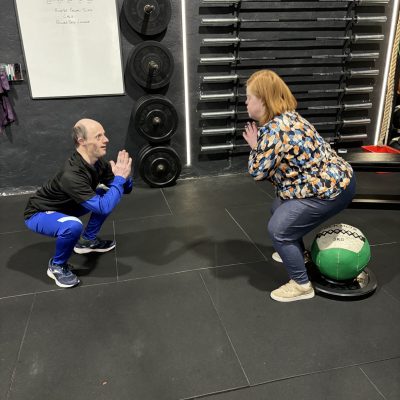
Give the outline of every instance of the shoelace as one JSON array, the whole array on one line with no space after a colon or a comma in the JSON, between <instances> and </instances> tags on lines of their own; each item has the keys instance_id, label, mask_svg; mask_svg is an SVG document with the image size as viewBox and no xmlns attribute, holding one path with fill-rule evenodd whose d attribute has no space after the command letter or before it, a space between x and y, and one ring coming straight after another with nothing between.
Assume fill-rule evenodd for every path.
<instances>
[{"instance_id":1,"label":"shoelace","mask_svg":"<svg viewBox=\"0 0 400 400\"><path fill-rule=\"evenodd\" d=\"M72 275L71 268L70 264L66 264L62 266L61 267L63 274L68 275L66 276Z\"/></svg>"},{"instance_id":2,"label":"shoelace","mask_svg":"<svg viewBox=\"0 0 400 400\"><path fill-rule=\"evenodd\" d=\"M302 285L297 284L294 280L290 280L287 284L283 285L282 289L286 292L290 292L292 291L291 288L295 289L299 289L299 288L303 289ZM306 290L309 290L306 288L304 288Z\"/></svg>"},{"instance_id":3,"label":"shoelace","mask_svg":"<svg viewBox=\"0 0 400 400\"><path fill-rule=\"evenodd\" d=\"M96 239L90 240L84 239L83 243L81 243L85 246L89 247L93 247L98 246L100 242L98 238L94 238Z\"/></svg>"},{"instance_id":4,"label":"shoelace","mask_svg":"<svg viewBox=\"0 0 400 400\"><path fill-rule=\"evenodd\" d=\"M283 285L282 288L285 292L289 292L291 291L290 288L295 285L293 285L294 283L294 281L290 280L287 284Z\"/></svg>"}]
</instances>

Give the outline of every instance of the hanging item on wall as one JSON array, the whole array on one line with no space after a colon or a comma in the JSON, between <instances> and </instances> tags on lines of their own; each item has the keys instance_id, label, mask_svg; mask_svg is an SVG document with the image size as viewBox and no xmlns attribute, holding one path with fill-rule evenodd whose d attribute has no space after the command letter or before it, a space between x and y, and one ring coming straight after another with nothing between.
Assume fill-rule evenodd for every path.
<instances>
[{"instance_id":1,"label":"hanging item on wall","mask_svg":"<svg viewBox=\"0 0 400 400\"><path fill-rule=\"evenodd\" d=\"M0 68L0 134L6 126L15 121L15 115L10 101L7 94L10 89L8 78L9 78L6 71Z\"/></svg>"},{"instance_id":2,"label":"hanging item on wall","mask_svg":"<svg viewBox=\"0 0 400 400\"><path fill-rule=\"evenodd\" d=\"M175 133L178 125L178 115L174 106L170 100L164 96L160 95L147 95L140 98L137 103L132 112L135 129L147 140L152 143L160 143L168 141Z\"/></svg>"},{"instance_id":3,"label":"hanging item on wall","mask_svg":"<svg viewBox=\"0 0 400 400\"><path fill-rule=\"evenodd\" d=\"M144 146L139 153L139 173L142 179L151 187L157 187L159 188L174 185L181 172L181 161L176 151L172 147L166 146L159 146L155 147L149 146Z\"/></svg>"},{"instance_id":4,"label":"hanging item on wall","mask_svg":"<svg viewBox=\"0 0 400 400\"><path fill-rule=\"evenodd\" d=\"M174 59L172 54L168 48L162 44L156 41L144 41L135 47L131 53L128 60L127 69L134 80L141 86L149 90L162 88L168 84L172 76L174 69Z\"/></svg>"},{"instance_id":5,"label":"hanging item on wall","mask_svg":"<svg viewBox=\"0 0 400 400\"><path fill-rule=\"evenodd\" d=\"M8 81L15 82L24 80L22 70L21 64L19 63L11 63L13 64L7 63L0 63L0 72L5 73L7 77Z\"/></svg>"},{"instance_id":6,"label":"hanging item on wall","mask_svg":"<svg viewBox=\"0 0 400 400\"><path fill-rule=\"evenodd\" d=\"M168 26L171 16L171 0L124 0L123 7L124 13L129 24L135 31L143 35L156 35L164 31Z\"/></svg>"}]
</instances>

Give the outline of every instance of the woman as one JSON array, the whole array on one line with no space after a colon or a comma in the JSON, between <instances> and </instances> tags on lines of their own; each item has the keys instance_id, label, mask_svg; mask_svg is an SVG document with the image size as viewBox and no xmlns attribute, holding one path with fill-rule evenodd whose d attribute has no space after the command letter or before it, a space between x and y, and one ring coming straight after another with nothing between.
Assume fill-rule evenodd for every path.
<instances>
[{"instance_id":1,"label":"woman","mask_svg":"<svg viewBox=\"0 0 400 400\"><path fill-rule=\"evenodd\" d=\"M271 292L271 298L278 301L285 302L314 298L314 290L310 282L305 265L303 236L328 219L347 207L355 193L356 182L351 166L341 158L336 153L323 139L312 125L295 111L297 102L290 90L277 74L269 70L262 70L254 73L247 81L247 110L250 118L259 122L260 129L255 122L247 123L243 136L251 148L248 167L250 173L256 180L267 179L275 186L277 196L273 203L268 228L276 253L274 259L281 259L286 268L290 278L288 283Z\"/></svg>"}]
</instances>

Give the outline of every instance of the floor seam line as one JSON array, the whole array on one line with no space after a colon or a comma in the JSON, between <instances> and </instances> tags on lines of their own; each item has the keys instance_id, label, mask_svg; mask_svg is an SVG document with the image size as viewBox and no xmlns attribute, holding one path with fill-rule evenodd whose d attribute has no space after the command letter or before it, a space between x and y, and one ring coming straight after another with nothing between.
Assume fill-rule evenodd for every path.
<instances>
[{"instance_id":1,"label":"floor seam line","mask_svg":"<svg viewBox=\"0 0 400 400\"><path fill-rule=\"evenodd\" d=\"M272 200L275 198L269 193L265 190L260 188L259 190L265 194Z\"/></svg>"},{"instance_id":2,"label":"floor seam line","mask_svg":"<svg viewBox=\"0 0 400 400\"><path fill-rule=\"evenodd\" d=\"M232 341L219 313L215 304L202 275L199 271L199 273L200 277L203 283L205 289L209 297L214 309L217 316L223 329L224 330L229 342L241 369L244 376L249 386L250 386L250 382L248 377L245 371L241 361L234 346Z\"/></svg>"},{"instance_id":3,"label":"floor seam line","mask_svg":"<svg viewBox=\"0 0 400 400\"><path fill-rule=\"evenodd\" d=\"M381 290L386 294L397 302L400 302L400 299L397 298L389 292L388 292L383 286Z\"/></svg>"},{"instance_id":4,"label":"floor seam line","mask_svg":"<svg viewBox=\"0 0 400 400\"><path fill-rule=\"evenodd\" d=\"M392 360L393 359L399 359L400 356L392 357L357 363L341 366L334 367L325 369L317 370L304 373L301 373L294 375L269 380L255 383L249 386L254 387L272 383L301 377L308 376L340 370L350 368L361 368L362 365L367 365L379 362Z\"/></svg>"},{"instance_id":5,"label":"floor seam line","mask_svg":"<svg viewBox=\"0 0 400 400\"><path fill-rule=\"evenodd\" d=\"M11 376L10 380L10 384L6 394L6 400L10 398L11 391L15 378L16 371L20 357L27 332L34 306L36 298L37 295L35 294L32 301L29 314L26 323L24 331L19 348L17 355L17 357Z\"/></svg>"},{"instance_id":6,"label":"floor seam line","mask_svg":"<svg viewBox=\"0 0 400 400\"><path fill-rule=\"evenodd\" d=\"M397 241L393 242L388 242L380 243L372 244L369 246L373 247L376 247L386 245L390 245L399 244L399 242L395 242Z\"/></svg>"},{"instance_id":7,"label":"floor seam line","mask_svg":"<svg viewBox=\"0 0 400 400\"><path fill-rule=\"evenodd\" d=\"M0 232L0 235L4 235L18 233L27 232L30 230L26 229L21 229L23 230L19 230L4 232Z\"/></svg>"},{"instance_id":8,"label":"floor seam line","mask_svg":"<svg viewBox=\"0 0 400 400\"><path fill-rule=\"evenodd\" d=\"M164 199L169 210L171 215L174 215L167 199L162 188L160 189Z\"/></svg>"},{"instance_id":9,"label":"floor seam line","mask_svg":"<svg viewBox=\"0 0 400 400\"><path fill-rule=\"evenodd\" d=\"M118 249L116 244L115 248L115 259L114 257L115 263L116 278L117 282L119 280L119 276L117 255ZM116 243L116 229L115 225L116 223L114 219L112 222L113 230L114 242Z\"/></svg>"},{"instance_id":10,"label":"floor seam line","mask_svg":"<svg viewBox=\"0 0 400 400\"><path fill-rule=\"evenodd\" d=\"M145 220L145 219L161 217L169 216L173 215L170 213L162 213L164 214L147 215L149 216L140 217L122 218L115 218L114 221L119 222L133 221L140 220Z\"/></svg>"},{"instance_id":11,"label":"floor seam line","mask_svg":"<svg viewBox=\"0 0 400 400\"><path fill-rule=\"evenodd\" d=\"M382 397L382 398L386 400L386 398L383 394L379 389L376 384L372 381L365 371L360 367L358 367L361 371L372 386Z\"/></svg>"},{"instance_id":12,"label":"floor seam line","mask_svg":"<svg viewBox=\"0 0 400 400\"><path fill-rule=\"evenodd\" d=\"M251 244L253 244L260 254L261 254L265 261L268 261L268 259L260 249L250 237L247 233L238 222L232 215L229 211L229 210L225 208L225 210L228 214L230 217L244 234L247 237Z\"/></svg>"},{"instance_id":13,"label":"floor seam line","mask_svg":"<svg viewBox=\"0 0 400 400\"><path fill-rule=\"evenodd\" d=\"M253 387L250 385L245 385L247 386L242 386L231 388L223 389L215 391L192 396L179 399L180 400L192 400L199 399L210 396L221 394L234 392L236 391L245 389Z\"/></svg>"}]
</instances>

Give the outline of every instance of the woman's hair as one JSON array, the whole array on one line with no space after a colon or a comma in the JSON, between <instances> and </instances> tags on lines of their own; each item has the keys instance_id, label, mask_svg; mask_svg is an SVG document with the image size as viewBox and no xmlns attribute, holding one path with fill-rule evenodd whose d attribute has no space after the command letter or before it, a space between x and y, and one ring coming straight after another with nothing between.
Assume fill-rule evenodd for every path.
<instances>
[{"instance_id":1,"label":"woman's hair","mask_svg":"<svg viewBox=\"0 0 400 400\"><path fill-rule=\"evenodd\" d=\"M86 127L81 123L79 122L73 127L72 132L72 138L75 146L76 148L79 144L78 139L80 138L87 139L87 132Z\"/></svg>"},{"instance_id":2,"label":"woman's hair","mask_svg":"<svg viewBox=\"0 0 400 400\"><path fill-rule=\"evenodd\" d=\"M297 101L284 81L274 72L270 70L261 70L252 74L246 83L247 87L252 94L257 97L260 98L265 106L266 112L265 116L258 122L264 124L272 119L276 116L288 111L294 111L297 106Z\"/></svg>"}]
</instances>

